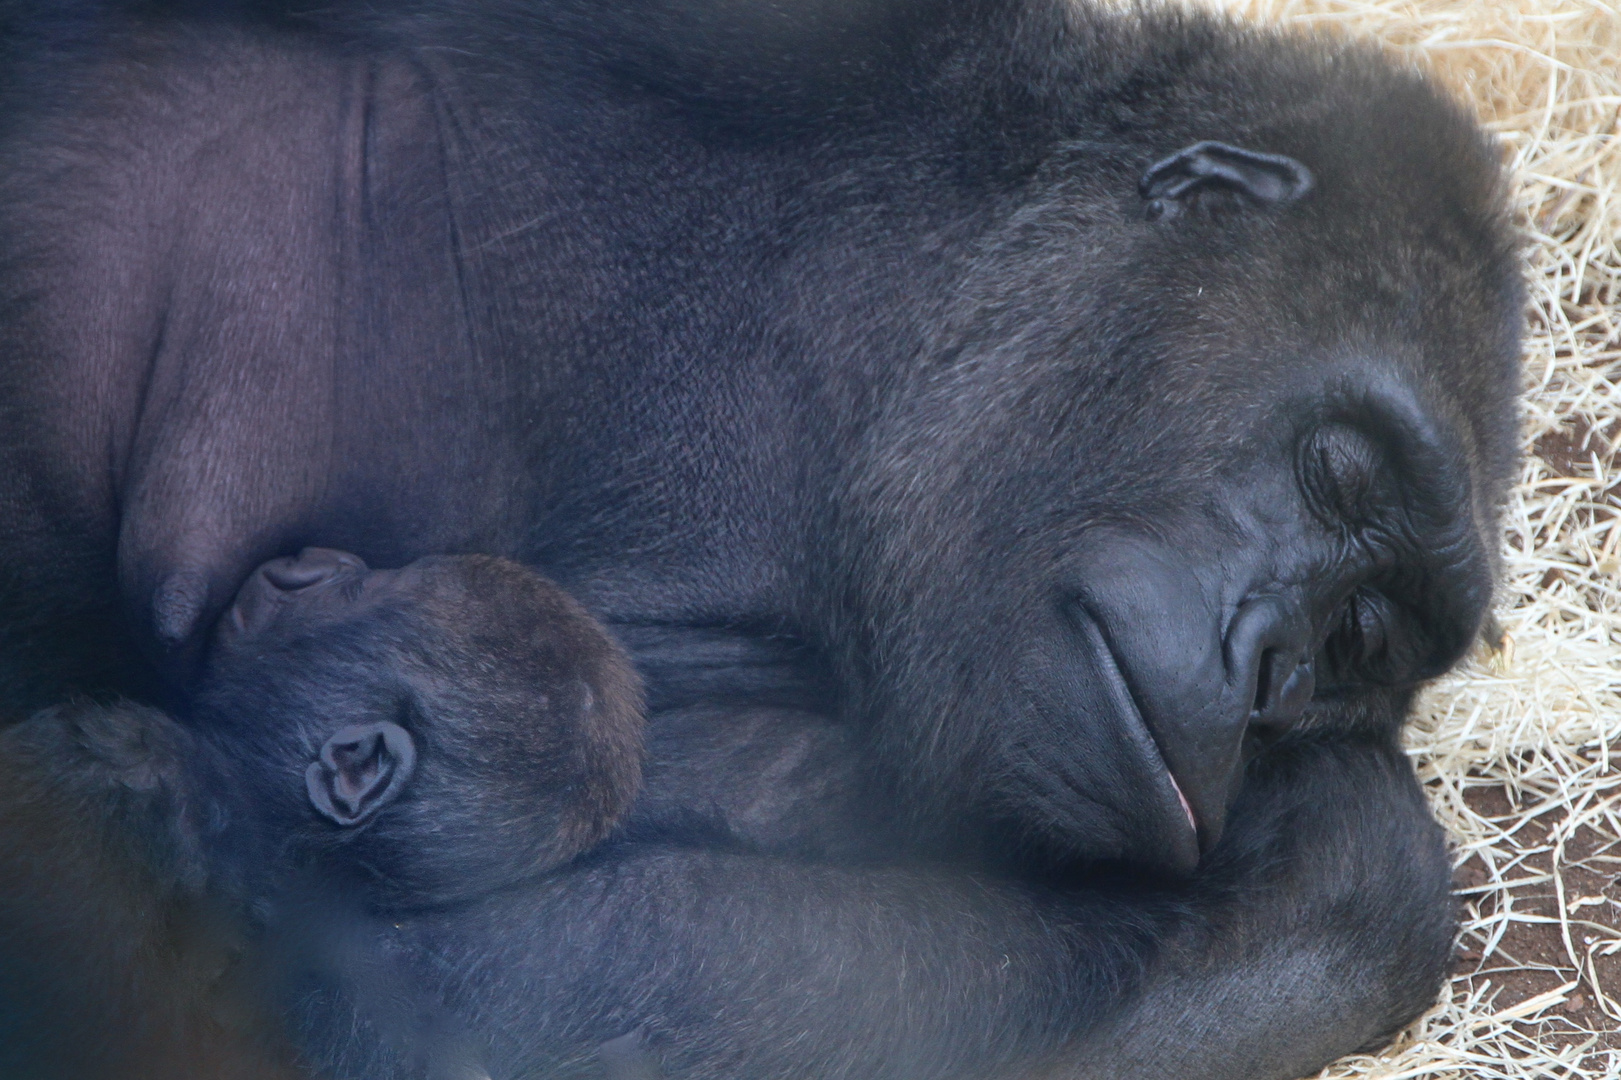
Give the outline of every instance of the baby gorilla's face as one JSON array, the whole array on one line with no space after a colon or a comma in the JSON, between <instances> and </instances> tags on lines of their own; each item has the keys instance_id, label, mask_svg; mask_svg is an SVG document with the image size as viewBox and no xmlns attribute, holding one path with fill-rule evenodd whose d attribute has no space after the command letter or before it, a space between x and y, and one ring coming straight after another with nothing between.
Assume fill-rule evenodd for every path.
<instances>
[{"instance_id":1,"label":"baby gorilla's face","mask_svg":"<svg viewBox=\"0 0 1621 1080\"><path fill-rule=\"evenodd\" d=\"M373 571L353 554L308 548L298 556L271 560L250 576L216 630L196 710L200 719L230 730L248 759L257 811L293 834L293 849L313 851L371 877L373 900L390 907L448 904L545 871L602 839L628 808L640 778L641 722L638 684L625 656L599 625L553 583L517 564L485 556L431 557L397 570Z\"/></svg>"},{"instance_id":2,"label":"baby gorilla's face","mask_svg":"<svg viewBox=\"0 0 1621 1080\"><path fill-rule=\"evenodd\" d=\"M296 557L280 557L261 566L242 587L219 628L216 648L227 657L252 649L254 640L292 633L310 635L323 625L336 626L364 617L384 603L411 596L413 588L421 588L422 571L414 565L395 571L370 570L357 556L330 549L308 548ZM414 772L416 759L415 741L408 730L389 719L375 719L342 727L329 736L305 771L306 791L313 808L337 825L350 827L362 824L400 795Z\"/></svg>"}]
</instances>

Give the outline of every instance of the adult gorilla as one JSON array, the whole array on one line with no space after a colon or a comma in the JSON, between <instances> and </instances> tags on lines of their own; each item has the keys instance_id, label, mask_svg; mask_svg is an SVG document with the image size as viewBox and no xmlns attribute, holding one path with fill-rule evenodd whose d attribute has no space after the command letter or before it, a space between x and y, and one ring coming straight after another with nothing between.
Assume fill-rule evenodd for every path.
<instances>
[{"instance_id":1,"label":"adult gorilla","mask_svg":"<svg viewBox=\"0 0 1621 1080\"><path fill-rule=\"evenodd\" d=\"M1104 13L1052 0L549 3L334 4L319 13L176 2L5 5L1 115L0 693L15 716L85 690L185 705L198 652L216 616L257 563L313 543L394 567L433 552L493 552L543 569L618 633L649 684L651 753L642 803L623 840L511 901L399 917L398 949L454 1011L488 1034L491 1075L549 1070L605 1041L609 1065L696 1076L1293 1075L1390 1032L1430 1000L1450 946L1445 856L1394 740L1416 683L1454 662L1477 631L1490 593L1493 514L1510 469L1519 294L1493 147L1422 80L1359 50L1238 29L1204 15ZM311 1053L336 1070L391 1068L354 1053L340 1010L320 1009L303 1030Z\"/></svg>"}]
</instances>

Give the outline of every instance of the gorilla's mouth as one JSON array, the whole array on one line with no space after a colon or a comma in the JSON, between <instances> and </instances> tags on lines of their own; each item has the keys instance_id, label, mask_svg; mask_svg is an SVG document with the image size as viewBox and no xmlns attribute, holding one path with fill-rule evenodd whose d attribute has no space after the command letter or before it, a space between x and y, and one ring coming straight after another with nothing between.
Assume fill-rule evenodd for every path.
<instances>
[{"instance_id":1,"label":"gorilla's mouth","mask_svg":"<svg viewBox=\"0 0 1621 1080\"><path fill-rule=\"evenodd\" d=\"M1159 786L1164 819L1179 823L1172 827L1172 842L1179 851L1172 859L1190 870L1197 863L1202 839L1199 819L1170 766L1167 755L1146 720L1099 619L1082 604L1073 607L1074 622L1086 639L1101 683L1105 689L1113 715L1126 729L1125 733L1138 750L1152 779L1164 778ZM1179 827L1183 821L1187 827L1185 831Z\"/></svg>"}]
</instances>

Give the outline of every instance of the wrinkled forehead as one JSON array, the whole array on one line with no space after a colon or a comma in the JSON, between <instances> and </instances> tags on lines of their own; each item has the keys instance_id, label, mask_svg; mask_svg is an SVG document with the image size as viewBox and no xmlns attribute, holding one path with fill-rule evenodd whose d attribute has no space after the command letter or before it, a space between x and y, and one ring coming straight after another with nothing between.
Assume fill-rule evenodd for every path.
<instances>
[{"instance_id":1,"label":"wrinkled forehead","mask_svg":"<svg viewBox=\"0 0 1621 1080\"><path fill-rule=\"evenodd\" d=\"M1359 229L1340 235L1295 237L1289 220L1267 220L1214 244L1198 233L1159 241L1153 257L1116 258L1107 275L1055 276L1025 292L1018 317L979 327L960 354L972 357L934 388L946 400L929 405L952 411L931 427L962 432L958 445L997 464L991 483L1004 481L1011 499L1028 490L1062 488L1065 507L1089 499L1114 508L1210 491L1212 480L1279 463L1319 425L1336 421L1462 454L1495 485L1509 468L1520 314L1516 269L1490 242L1474 260L1443 252L1413 256L1414 241L1387 236L1359 251Z\"/></svg>"}]
</instances>

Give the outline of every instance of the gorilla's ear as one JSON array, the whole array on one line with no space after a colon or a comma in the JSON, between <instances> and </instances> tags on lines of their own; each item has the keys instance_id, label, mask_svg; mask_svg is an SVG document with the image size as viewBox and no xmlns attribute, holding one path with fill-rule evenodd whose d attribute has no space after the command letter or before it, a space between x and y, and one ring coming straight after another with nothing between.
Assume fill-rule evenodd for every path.
<instances>
[{"instance_id":1,"label":"gorilla's ear","mask_svg":"<svg viewBox=\"0 0 1621 1080\"><path fill-rule=\"evenodd\" d=\"M310 800L317 811L341 826L361 825L399 795L412 775L416 761L415 743L407 730L392 722L376 722L345 727L329 738L306 771L306 784Z\"/></svg>"},{"instance_id":2,"label":"gorilla's ear","mask_svg":"<svg viewBox=\"0 0 1621 1080\"><path fill-rule=\"evenodd\" d=\"M1201 141L1151 166L1139 180L1139 194L1149 202L1145 215L1148 221L1175 216L1198 198L1208 194L1236 195L1256 204L1284 205L1297 200L1311 190L1314 180L1309 168L1288 156L1256 152L1213 141Z\"/></svg>"}]
</instances>

